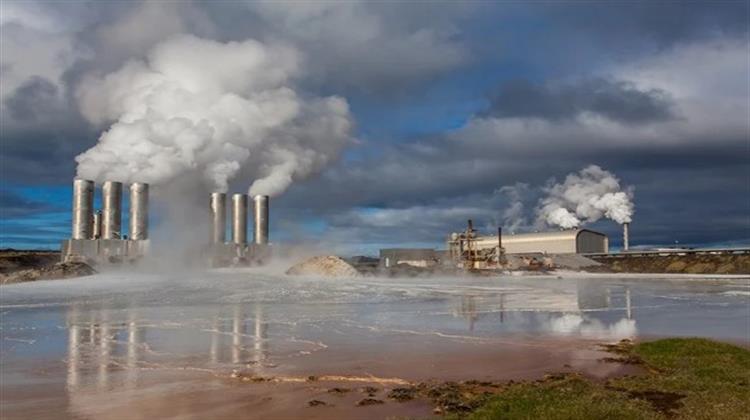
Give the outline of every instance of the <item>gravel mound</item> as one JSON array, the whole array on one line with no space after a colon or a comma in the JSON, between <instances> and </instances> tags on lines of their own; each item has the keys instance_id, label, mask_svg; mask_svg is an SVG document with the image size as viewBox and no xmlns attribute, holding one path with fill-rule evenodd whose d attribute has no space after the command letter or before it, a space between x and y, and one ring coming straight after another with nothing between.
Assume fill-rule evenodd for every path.
<instances>
[{"instance_id":1,"label":"gravel mound","mask_svg":"<svg viewBox=\"0 0 750 420\"><path fill-rule=\"evenodd\" d=\"M295 275L306 275L332 277L360 277L362 274L353 266L341 258L334 256L316 256L297 264L287 270L286 274Z\"/></svg>"}]
</instances>

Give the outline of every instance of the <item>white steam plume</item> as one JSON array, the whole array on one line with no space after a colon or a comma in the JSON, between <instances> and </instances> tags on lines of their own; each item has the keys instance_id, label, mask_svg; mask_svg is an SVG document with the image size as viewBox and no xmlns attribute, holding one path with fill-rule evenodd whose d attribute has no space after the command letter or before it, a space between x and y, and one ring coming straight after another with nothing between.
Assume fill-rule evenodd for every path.
<instances>
[{"instance_id":1,"label":"white steam plume","mask_svg":"<svg viewBox=\"0 0 750 420\"><path fill-rule=\"evenodd\" d=\"M529 188L529 184L518 182L513 185L504 186L496 190L495 194L504 195L509 203L502 213L502 226L505 231L510 233L514 233L528 226L527 218L525 216L524 196L528 194Z\"/></svg>"},{"instance_id":2,"label":"white steam plume","mask_svg":"<svg viewBox=\"0 0 750 420\"><path fill-rule=\"evenodd\" d=\"M340 97L302 98L294 91L292 81L300 72L300 60L295 49L279 45L265 45L253 40L222 43L186 35L170 39L154 47L143 61L131 61L118 70L102 77L90 76L77 88L76 95L83 115L94 124L113 123L94 147L77 157L79 177L96 180L140 181L167 185L178 177L199 175L209 187L225 192L231 180L239 176L254 181L250 192L254 194L279 195L294 181L318 172L338 157L350 140L352 121L347 102Z\"/></svg>"},{"instance_id":3,"label":"white steam plume","mask_svg":"<svg viewBox=\"0 0 750 420\"><path fill-rule=\"evenodd\" d=\"M537 223L566 228L573 228L586 223L594 222L604 217L611 219L620 224L630 222L634 211L632 188L621 189L619 180L611 173L595 165L591 165L576 173L572 173L568 175L563 183L551 184L544 188L547 196L541 199L537 208Z\"/></svg>"}]
</instances>

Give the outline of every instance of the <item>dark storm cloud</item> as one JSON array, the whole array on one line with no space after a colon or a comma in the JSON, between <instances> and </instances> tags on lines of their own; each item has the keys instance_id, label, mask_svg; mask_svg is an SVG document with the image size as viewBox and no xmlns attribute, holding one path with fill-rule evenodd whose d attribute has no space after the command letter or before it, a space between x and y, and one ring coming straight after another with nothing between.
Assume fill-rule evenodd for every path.
<instances>
[{"instance_id":1,"label":"dark storm cloud","mask_svg":"<svg viewBox=\"0 0 750 420\"><path fill-rule=\"evenodd\" d=\"M5 99L0 166L3 182L67 184L75 172L73 158L93 144L103 128L93 129L78 116L74 93L86 74L108 72L130 59L142 57L151 46L170 36L185 32L224 41L252 38L289 43L303 51L307 67L301 89L362 98L376 110L401 100L407 91L411 101L420 101L433 81L502 86L496 95L486 98L491 107L482 116L457 115L466 127L393 145L380 138L366 139L352 150L353 159L340 162L319 178L298 184L274 202L274 222L324 220L330 236L374 243L397 243L411 240L441 242L445 233L461 227L470 216L483 228L499 219L511 201L494 193L498 188L522 182L534 187L593 163L614 171L626 184L636 186L636 214L632 229L635 243L662 243L672 240L694 243L750 239L750 202L746 108L712 112L728 102L715 88L690 92L715 73L727 80L727 90L747 98L747 70L740 81L722 75L723 63L699 58L670 67L672 50L710 40L747 40L748 2L618 2L474 3L463 5L439 3L308 2L302 3L222 2L97 2L75 7L52 5L58 22L74 22L70 31L76 51L89 52L61 65L67 66L59 81L30 77ZM620 74L607 74L644 57L665 57L657 67L696 79L685 94L682 80L658 80L648 88ZM619 241L618 226L606 223L595 226L611 234L614 244ZM582 122L589 113L602 118L603 126ZM530 213L538 197L531 193L524 210ZM17 67L2 63L3 76ZM28 55L48 54L47 50L27 50ZM394 224L385 226L380 218L390 218ZM465 74L476 75L477 80L467 81Z\"/></svg>"},{"instance_id":2,"label":"dark storm cloud","mask_svg":"<svg viewBox=\"0 0 750 420\"><path fill-rule=\"evenodd\" d=\"M487 115L502 117L534 117L554 120L575 118L584 113L593 113L614 121L625 123L646 123L674 118L671 101L667 93L659 89L638 90L632 83L595 78L582 81L575 84L559 85L541 85L522 80L508 82L503 85L493 99Z\"/></svg>"},{"instance_id":3,"label":"dark storm cloud","mask_svg":"<svg viewBox=\"0 0 750 420\"><path fill-rule=\"evenodd\" d=\"M13 191L4 188L0 190L0 214L4 220L5 219L29 216L55 210L55 207L48 203L41 202L30 200Z\"/></svg>"},{"instance_id":4,"label":"dark storm cloud","mask_svg":"<svg viewBox=\"0 0 750 420\"><path fill-rule=\"evenodd\" d=\"M598 34L602 42L622 42L638 40L646 37L657 42L661 46L668 46L677 43L693 41L700 38L720 35L737 36L748 32L747 16L750 6L747 2L730 0L716 1L631 1L625 2L613 0L611 1L577 3L577 9L570 4L560 4L548 10L551 16L560 18L560 22L569 22L579 30Z\"/></svg>"},{"instance_id":5,"label":"dark storm cloud","mask_svg":"<svg viewBox=\"0 0 750 420\"><path fill-rule=\"evenodd\" d=\"M57 86L48 80L37 76L33 76L17 88L13 94L5 100L5 105L10 113L11 117L20 121L36 121L45 117L45 115L56 111L55 106L58 99L58 90Z\"/></svg>"}]
</instances>

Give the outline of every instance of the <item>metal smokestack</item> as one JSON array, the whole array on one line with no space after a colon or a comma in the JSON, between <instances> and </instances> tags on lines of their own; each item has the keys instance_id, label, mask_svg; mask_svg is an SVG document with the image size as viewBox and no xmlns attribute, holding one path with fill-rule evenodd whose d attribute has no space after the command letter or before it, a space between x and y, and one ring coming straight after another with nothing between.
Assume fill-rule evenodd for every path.
<instances>
[{"instance_id":1,"label":"metal smokestack","mask_svg":"<svg viewBox=\"0 0 750 420\"><path fill-rule=\"evenodd\" d=\"M269 235L269 196L265 195L258 195L254 197L254 240L255 244L264 245L268 243Z\"/></svg>"},{"instance_id":2,"label":"metal smokestack","mask_svg":"<svg viewBox=\"0 0 750 420\"><path fill-rule=\"evenodd\" d=\"M629 249L629 223L623 223L623 251L628 251Z\"/></svg>"},{"instance_id":3,"label":"metal smokestack","mask_svg":"<svg viewBox=\"0 0 750 420\"><path fill-rule=\"evenodd\" d=\"M149 184L137 182L130 185L130 226L129 231L131 240L144 240L148 239L148 218Z\"/></svg>"},{"instance_id":4,"label":"metal smokestack","mask_svg":"<svg viewBox=\"0 0 750 420\"><path fill-rule=\"evenodd\" d=\"M102 214L101 210L94 212L93 223L93 233L92 235L93 239L97 239L101 238L102 220Z\"/></svg>"},{"instance_id":5,"label":"metal smokestack","mask_svg":"<svg viewBox=\"0 0 750 420\"><path fill-rule=\"evenodd\" d=\"M211 193L210 204L212 216L212 243L224 243L226 240L226 193L215 192Z\"/></svg>"},{"instance_id":6,"label":"metal smokestack","mask_svg":"<svg viewBox=\"0 0 750 420\"><path fill-rule=\"evenodd\" d=\"M232 199L233 210L232 215L232 230L233 242L239 245L243 245L247 244L247 229L248 207L248 196L245 194L233 194Z\"/></svg>"},{"instance_id":7,"label":"metal smokestack","mask_svg":"<svg viewBox=\"0 0 750 420\"><path fill-rule=\"evenodd\" d=\"M122 183L110 181L106 181L102 186L102 206L101 229L100 234L102 239L117 239L121 238L121 223L122 219L121 215L122 201Z\"/></svg>"},{"instance_id":8,"label":"metal smokestack","mask_svg":"<svg viewBox=\"0 0 750 420\"><path fill-rule=\"evenodd\" d=\"M72 230L71 239L90 239L93 235L93 210L94 188L94 182L89 180L75 179L73 185L72 226Z\"/></svg>"}]
</instances>

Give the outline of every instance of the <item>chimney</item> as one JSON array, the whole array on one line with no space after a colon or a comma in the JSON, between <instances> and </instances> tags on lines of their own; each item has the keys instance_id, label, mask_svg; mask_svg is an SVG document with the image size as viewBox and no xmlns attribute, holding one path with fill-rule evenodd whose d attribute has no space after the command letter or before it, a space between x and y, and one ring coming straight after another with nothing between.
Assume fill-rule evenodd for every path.
<instances>
[{"instance_id":1,"label":"chimney","mask_svg":"<svg viewBox=\"0 0 750 420\"><path fill-rule=\"evenodd\" d=\"M232 215L233 219L232 230L233 242L239 245L243 245L247 244L247 229L248 207L248 196L244 194L233 194L232 198L233 210Z\"/></svg>"},{"instance_id":2,"label":"chimney","mask_svg":"<svg viewBox=\"0 0 750 420\"><path fill-rule=\"evenodd\" d=\"M216 192L211 193L210 204L212 216L212 235L211 242L217 244L223 244L226 240L226 193Z\"/></svg>"},{"instance_id":3,"label":"chimney","mask_svg":"<svg viewBox=\"0 0 750 420\"><path fill-rule=\"evenodd\" d=\"M121 238L121 222L122 192L122 183L110 181L106 181L102 186L102 204L101 227L100 235L102 239L117 239Z\"/></svg>"},{"instance_id":4,"label":"chimney","mask_svg":"<svg viewBox=\"0 0 750 420\"><path fill-rule=\"evenodd\" d=\"M501 250L502 248L502 227L498 227L498 245Z\"/></svg>"},{"instance_id":5,"label":"chimney","mask_svg":"<svg viewBox=\"0 0 750 420\"><path fill-rule=\"evenodd\" d=\"M269 196L265 195L258 195L254 197L254 243L261 245L267 244L269 239Z\"/></svg>"},{"instance_id":6,"label":"chimney","mask_svg":"<svg viewBox=\"0 0 750 420\"><path fill-rule=\"evenodd\" d=\"M75 179L73 186L72 225L71 239L90 239L93 235L93 210L94 188L94 182L89 180Z\"/></svg>"},{"instance_id":7,"label":"chimney","mask_svg":"<svg viewBox=\"0 0 750 420\"><path fill-rule=\"evenodd\" d=\"M137 182L130 185L130 224L129 231L131 240L144 240L148 239L148 212L149 190L149 184Z\"/></svg>"},{"instance_id":8,"label":"chimney","mask_svg":"<svg viewBox=\"0 0 750 420\"><path fill-rule=\"evenodd\" d=\"M101 237L102 221L102 214L101 210L99 210L94 213L93 222L93 231L92 238L95 239L100 239Z\"/></svg>"},{"instance_id":9,"label":"chimney","mask_svg":"<svg viewBox=\"0 0 750 420\"><path fill-rule=\"evenodd\" d=\"M623 251L628 251L629 249L629 223L623 223Z\"/></svg>"}]
</instances>

